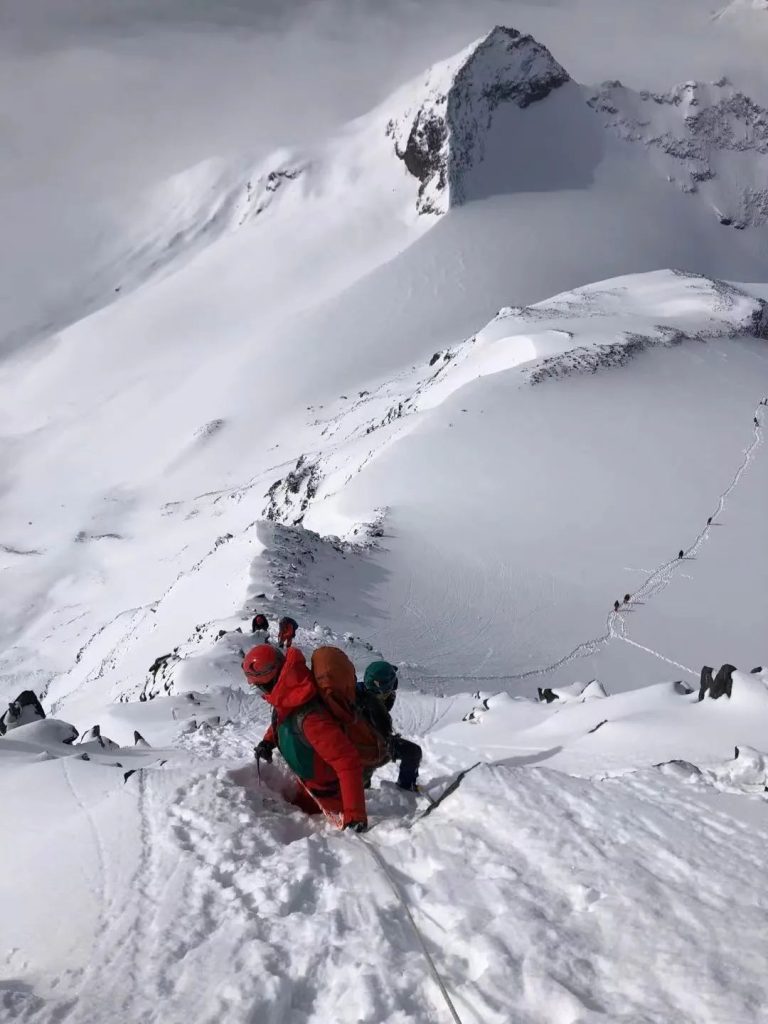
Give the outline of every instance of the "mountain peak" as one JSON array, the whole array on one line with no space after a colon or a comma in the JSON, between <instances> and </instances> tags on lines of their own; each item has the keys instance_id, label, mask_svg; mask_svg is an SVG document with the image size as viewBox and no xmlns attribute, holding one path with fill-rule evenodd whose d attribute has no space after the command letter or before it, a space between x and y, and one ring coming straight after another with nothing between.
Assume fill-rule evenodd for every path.
<instances>
[{"instance_id":1,"label":"mountain peak","mask_svg":"<svg viewBox=\"0 0 768 1024\"><path fill-rule=\"evenodd\" d=\"M486 140L501 109L512 107L522 110L545 99L556 89L570 81L570 77L545 46L529 35L508 27L496 26L489 34L454 57L432 68L422 86L420 98L402 117L390 120L386 130L394 140L396 153L411 174L421 181L417 206L420 213L442 213L466 200L466 174L484 160Z\"/></svg>"}]
</instances>

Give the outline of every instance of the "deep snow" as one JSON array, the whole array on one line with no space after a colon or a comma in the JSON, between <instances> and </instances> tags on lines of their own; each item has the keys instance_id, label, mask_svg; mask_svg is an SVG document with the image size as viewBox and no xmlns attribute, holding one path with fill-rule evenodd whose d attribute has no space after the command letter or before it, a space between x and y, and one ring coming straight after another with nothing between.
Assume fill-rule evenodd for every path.
<instances>
[{"instance_id":1,"label":"deep snow","mask_svg":"<svg viewBox=\"0 0 768 1024\"><path fill-rule=\"evenodd\" d=\"M4 878L35 878L37 887L8 887L4 894L4 930L10 946L1 1003L11 1019L94 1021L112 1013L127 1021L311 1021L450 1020L412 926L417 928L462 1021L559 1021L760 1021L766 996L763 865L766 764L759 753L743 748L733 760L731 744L762 738L768 699L768 675L735 674L732 697L700 703L670 683L609 697L549 706L498 694L437 698L404 691L397 706L398 723L425 745L424 782L436 798L460 770L481 761L435 811L419 820L428 803L380 786L368 795L373 827L367 838L390 876L357 836L342 835L282 803L280 764L255 771L248 748L266 722L265 705L238 684L234 662L229 689L210 696L231 718L184 733L169 750L110 751L120 768L77 758L82 746L63 747L53 761L8 749L12 735L0 741L2 802L14 841L3 846ZM129 722L150 737L168 735L171 705L160 699L133 707ZM139 765L152 755L166 759L164 768ZM393 895L390 878L409 911Z\"/></svg>"}]
</instances>

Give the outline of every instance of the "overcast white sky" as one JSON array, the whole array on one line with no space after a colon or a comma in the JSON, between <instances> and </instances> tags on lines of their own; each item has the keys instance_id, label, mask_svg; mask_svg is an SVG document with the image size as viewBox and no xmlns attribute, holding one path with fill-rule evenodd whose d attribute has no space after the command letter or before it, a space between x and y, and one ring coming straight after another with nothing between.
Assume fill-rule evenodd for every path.
<instances>
[{"instance_id":1,"label":"overcast white sky","mask_svg":"<svg viewBox=\"0 0 768 1024\"><path fill-rule=\"evenodd\" d=\"M724 71L768 92L761 45L747 34L737 37L727 23L710 21L717 4L699 0L345 0L0 0L0 336L60 305L80 274L86 273L99 239L140 202L143 190L211 155L258 154L279 144L304 141L327 132L332 125L365 111L401 82L501 22L534 32L581 82L620 77L629 84L662 88L689 77L716 77Z\"/></svg>"}]
</instances>

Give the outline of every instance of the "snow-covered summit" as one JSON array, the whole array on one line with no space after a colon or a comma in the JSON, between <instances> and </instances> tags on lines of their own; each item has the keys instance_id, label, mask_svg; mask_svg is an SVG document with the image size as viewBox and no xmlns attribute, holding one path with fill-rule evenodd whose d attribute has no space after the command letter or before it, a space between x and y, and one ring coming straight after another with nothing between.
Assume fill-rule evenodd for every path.
<instances>
[{"instance_id":1,"label":"snow-covered summit","mask_svg":"<svg viewBox=\"0 0 768 1024\"><path fill-rule=\"evenodd\" d=\"M487 140L497 123L500 110L508 105L521 109L545 99L554 91L570 81L570 76L545 47L531 36L510 28L497 26L484 38L452 58L433 67L421 84L418 102L406 110L401 118L390 120L387 129L394 141L396 153L411 174L420 181L418 208L420 213L442 213L452 206L459 205L468 198L468 178L484 157Z\"/></svg>"},{"instance_id":2,"label":"snow-covered summit","mask_svg":"<svg viewBox=\"0 0 768 1024\"><path fill-rule=\"evenodd\" d=\"M513 28L497 26L489 34L434 66L321 145L300 154L281 149L237 180L231 197L217 206L228 211L231 229L259 220L268 208L287 217L308 203L338 210L374 201L380 218L412 222L413 213L439 215L471 201L499 195L592 188L603 185L617 163L625 169L617 174L630 200L637 189L658 178L689 196L698 197L723 225L741 229L762 226L768 221L768 189L764 183L768 152L768 110L723 77L715 82L686 81L664 92L631 89L614 80L595 86L576 82L543 43ZM637 178L633 187L625 183L627 159Z\"/></svg>"}]
</instances>

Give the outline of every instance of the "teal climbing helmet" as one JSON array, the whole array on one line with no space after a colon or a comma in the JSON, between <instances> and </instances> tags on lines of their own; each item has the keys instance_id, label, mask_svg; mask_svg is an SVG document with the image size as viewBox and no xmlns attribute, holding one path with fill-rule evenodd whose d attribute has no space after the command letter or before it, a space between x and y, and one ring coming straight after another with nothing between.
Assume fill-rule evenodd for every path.
<instances>
[{"instance_id":1,"label":"teal climbing helmet","mask_svg":"<svg viewBox=\"0 0 768 1024\"><path fill-rule=\"evenodd\" d=\"M364 685L367 690L381 695L388 694L397 689L398 684L397 667L386 661L375 661L367 666L364 676Z\"/></svg>"}]
</instances>

